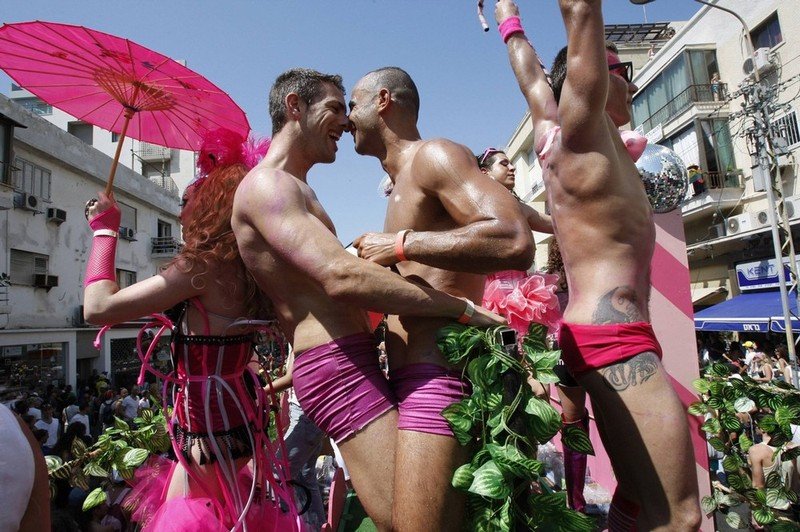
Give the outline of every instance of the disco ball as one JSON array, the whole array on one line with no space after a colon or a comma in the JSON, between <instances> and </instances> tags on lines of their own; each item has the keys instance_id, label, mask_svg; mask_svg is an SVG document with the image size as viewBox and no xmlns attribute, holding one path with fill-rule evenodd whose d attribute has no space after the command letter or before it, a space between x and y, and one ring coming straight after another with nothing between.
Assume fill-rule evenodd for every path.
<instances>
[{"instance_id":1,"label":"disco ball","mask_svg":"<svg viewBox=\"0 0 800 532\"><path fill-rule=\"evenodd\" d=\"M657 213L665 213L676 209L684 199L688 190L688 178L685 164L675 152L668 148L654 144L648 144L641 156L636 163L649 200L653 209Z\"/></svg>"}]
</instances>

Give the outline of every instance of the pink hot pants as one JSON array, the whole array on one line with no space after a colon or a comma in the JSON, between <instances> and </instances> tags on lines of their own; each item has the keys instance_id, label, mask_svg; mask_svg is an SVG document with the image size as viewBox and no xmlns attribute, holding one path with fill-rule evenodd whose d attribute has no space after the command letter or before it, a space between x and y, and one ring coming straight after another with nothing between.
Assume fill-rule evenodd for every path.
<instances>
[{"instance_id":1,"label":"pink hot pants","mask_svg":"<svg viewBox=\"0 0 800 532\"><path fill-rule=\"evenodd\" d=\"M337 339L296 354L293 370L293 384L297 398L306 415L321 429L338 443L360 430L381 415L394 407L395 401L387 381L379 367L375 337L367 333L359 333Z\"/></svg>"},{"instance_id":2,"label":"pink hot pants","mask_svg":"<svg viewBox=\"0 0 800 532\"><path fill-rule=\"evenodd\" d=\"M642 322L599 325L583 324L570 324L563 321L559 334L559 347L562 351L562 357L570 371L577 376L593 370L624 361L644 352L654 352L662 359L662 350L650 323Z\"/></svg>"},{"instance_id":3,"label":"pink hot pants","mask_svg":"<svg viewBox=\"0 0 800 532\"><path fill-rule=\"evenodd\" d=\"M453 437L453 433L447 421L441 414L442 410L464 398L469 392L469 385L459 377L460 373L432 363L416 363L393 370L390 374L390 382L398 401L399 420L398 429Z\"/></svg>"}]
</instances>

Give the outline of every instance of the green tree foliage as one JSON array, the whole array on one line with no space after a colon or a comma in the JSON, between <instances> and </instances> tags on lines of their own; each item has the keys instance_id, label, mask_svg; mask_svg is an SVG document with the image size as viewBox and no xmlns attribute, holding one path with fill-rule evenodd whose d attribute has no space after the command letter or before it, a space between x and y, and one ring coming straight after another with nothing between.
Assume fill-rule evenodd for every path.
<instances>
[{"instance_id":1,"label":"green tree foliage","mask_svg":"<svg viewBox=\"0 0 800 532\"><path fill-rule=\"evenodd\" d=\"M747 376L732 375L728 365L716 362L705 369L704 376L692 383L702 398L688 407L689 414L703 417L702 430L706 432L708 444L721 455L720 461L727 476L728 488L715 481L712 495L702 499L701 504L704 512L710 514L718 510L727 514L727 525L737 529L750 529L750 524L745 522L738 513L728 510L743 503L748 505L753 521L772 530L800 530L798 523L777 510L788 502L796 503L799 495L788 486L784 486L777 471L766 478L766 487L757 489L752 486L748 452L753 443L748 425L750 414L757 411L766 412L757 423L758 427L771 437L769 444L777 448L782 460L794 460L800 453L800 449L791 445L791 424L800 425L800 391L783 382L760 383Z\"/></svg>"}]
</instances>

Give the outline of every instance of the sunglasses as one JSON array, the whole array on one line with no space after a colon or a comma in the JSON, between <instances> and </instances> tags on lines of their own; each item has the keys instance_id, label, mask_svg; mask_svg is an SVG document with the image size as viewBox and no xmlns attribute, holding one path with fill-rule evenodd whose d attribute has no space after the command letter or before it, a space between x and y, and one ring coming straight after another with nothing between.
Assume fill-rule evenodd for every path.
<instances>
[{"instance_id":1,"label":"sunglasses","mask_svg":"<svg viewBox=\"0 0 800 532\"><path fill-rule=\"evenodd\" d=\"M608 70L613 73L619 75L629 83L632 81L633 73L633 63L629 61L625 62L616 63L608 65Z\"/></svg>"},{"instance_id":2,"label":"sunglasses","mask_svg":"<svg viewBox=\"0 0 800 532\"><path fill-rule=\"evenodd\" d=\"M479 159L479 165L482 166L488 157L496 153L501 153L504 151L503 150L495 148L490 147L485 150Z\"/></svg>"}]
</instances>

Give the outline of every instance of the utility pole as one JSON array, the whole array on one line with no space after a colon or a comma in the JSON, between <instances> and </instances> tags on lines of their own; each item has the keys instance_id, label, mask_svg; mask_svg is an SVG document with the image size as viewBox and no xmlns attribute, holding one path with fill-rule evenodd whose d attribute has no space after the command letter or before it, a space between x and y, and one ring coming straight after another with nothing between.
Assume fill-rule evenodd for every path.
<instances>
[{"instance_id":1,"label":"utility pole","mask_svg":"<svg viewBox=\"0 0 800 532\"><path fill-rule=\"evenodd\" d=\"M795 340L792 328L790 305L790 295L793 289L797 298L798 279L795 252L790 225L784 205L782 183L773 139L779 136L771 119L776 106L778 87L767 83L761 79L755 59L755 53L746 24L740 19L745 31L745 37L753 68L753 79L747 78L741 83L739 93L744 97L745 103L741 112L732 114L731 119L741 115L752 121L745 133L753 146L752 156L754 177L758 173L764 181L768 207L767 211L773 244L785 330L787 349L793 371L792 384L797 388L799 379ZM784 256L788 261L789 279L787 283L784 267Z\"/></svg>"}]
</instances>

